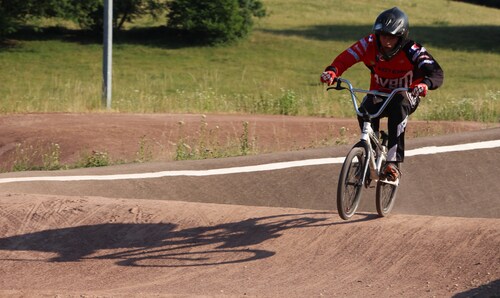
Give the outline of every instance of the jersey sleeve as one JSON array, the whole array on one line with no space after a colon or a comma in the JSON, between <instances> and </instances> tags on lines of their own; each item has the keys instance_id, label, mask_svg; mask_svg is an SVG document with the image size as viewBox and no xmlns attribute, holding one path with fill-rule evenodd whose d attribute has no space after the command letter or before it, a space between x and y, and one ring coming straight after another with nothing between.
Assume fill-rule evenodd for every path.
<instances>
[{"instance_id":1,"label":"jersey sleeve","mask_svg":"<svg viewBox=\"0 0 500 298\"><path fill-rule=\"evenodd\" d=\"M341 53L336 57L328 68L330 69L334 68L337 75L341 75L345 71L355 64L359 62L363 61L371 45L372 47L374 42L372 34L361 39L352 45Z\"/></svg>"},{"instance_id":2,"label":"jersey sleeve","mask_svg":"<svg viewBox=\"0 0 500 298\"><path fill-rule=\"evenodd\" d=\"M411 42L407 45L406 52L409 58L415 66L415 81L425 83L432 90L436 89L442 85L444 80L444 73L441 67L431 54L429 54L425 47L415 42Z\"/></svg>"}]
</instances>

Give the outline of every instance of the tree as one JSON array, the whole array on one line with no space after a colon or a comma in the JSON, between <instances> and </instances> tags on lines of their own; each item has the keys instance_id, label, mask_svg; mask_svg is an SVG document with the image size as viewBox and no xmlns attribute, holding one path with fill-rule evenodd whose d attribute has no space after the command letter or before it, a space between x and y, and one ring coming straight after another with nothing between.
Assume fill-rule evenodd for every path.
<instances>
[{"instance_id":1,"label":"tree","mask_svg":"<svg viewBox=\"0 0 500 298\"><path fill-rule=\"evenodd\" d=\"M20 25L26 21L32 13L33 0L22 1L10 0L0 0L0 37L5 35L16 31Z\"/></svg>"},{"instance_id":2,"label":"tree","mask_svg":"<svg viewBox=\"0 0 500 298\"><path fill-rule=\"evenodd\" d=\"M83 28L101 32L103 26L104 0L0 0L0 36L14 32L18 29L20 25L25 24L30 18L53 17L58 17L75 21ZM158 17L166 8L165 0L115 0L113 4L114 25L116 29L121 29L125 22L131 22L135 19L144 15L150 14L154 17Z\"/></svg>"},{"instance_id":3,"label":"tree","mask_svg":"<svg viewBox=\"0 0 500 298\"><path fill-rule=\"evenodd\" d=\"M165 10L165 5L163 0L121 0L119 1L113 1L113 23L115 28L119 30L122 28L125 22L132 22L137 18L147 14L157 17ZM83 1L79 0L65 0L71 2L68 8L64 9L67 13L64 17L71 19L80 24L82 28L90 29L94 31L99 31L102 29L104 20L103 21L104 4L103 0L87 0Z\"/></svg>"},{"instance_id":4,"label":"tree","mask_svg":"<svg viewBox=\"0 0 500 298\"><path fill-rule=\"evenodd\" d=\"M72 18L73 6L74 0L0 0L0 36L17 31L19 27L31 19L46 17L55 17Z\"/></svg>"},{"instance_id":5,"label":"tree","mask_svg":"<svg viewBox=\"0 0 500 298\"><path fill-rule=\"evenodd\" d=\"M235 41L248 35L252 28L253 24L253 17L261 17L265 16L265 10L262 3L258 0L200 0L196 1L186 0L173 0L167 4L169 10L167 23L167 27L179 30L184 33L199 40L212 44L217 44Z\"/></svg>"}]
</instances>

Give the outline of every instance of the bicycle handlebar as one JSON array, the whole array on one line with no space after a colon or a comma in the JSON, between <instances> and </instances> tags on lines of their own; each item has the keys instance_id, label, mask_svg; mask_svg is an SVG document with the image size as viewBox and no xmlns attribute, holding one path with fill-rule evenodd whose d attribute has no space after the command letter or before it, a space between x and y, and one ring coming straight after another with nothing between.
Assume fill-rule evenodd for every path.
<instances>
[{"instance_id":1,"label":"bicycle handlebar","mask_svg":"<svg viewBox=\"0 0 500 298\"><path fill-rule=\"evenodd\" d=\"M335 79L334 85L327 88L327 90L335 89L336 90L342 90L346 89L350 91L352 101L356 112L360 117L367 116L370 118L375 118L379 117L393 98L398 92L405 91L411 91L411 88L399 88L393 89L391 93L387 93L376 90L368 90L353 88L353 87L349 80L339 77ZM359 107L355 93L364 93L373 95L381 97L387 97L383 104L380 108L375 114L371 114L366 111L363 114L359 109ZM343 83L347 84L347 87L342 86L342 82Z\"/></svg>"}]
</instances>

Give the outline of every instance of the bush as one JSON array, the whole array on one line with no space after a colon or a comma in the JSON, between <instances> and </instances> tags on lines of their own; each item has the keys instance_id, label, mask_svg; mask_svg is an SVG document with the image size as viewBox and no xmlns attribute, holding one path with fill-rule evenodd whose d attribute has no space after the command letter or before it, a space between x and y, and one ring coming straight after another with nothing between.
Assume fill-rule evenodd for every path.
<instances>
[{"instance_id":1,"label":"bush","mask_svg":"<svg viewBox=\"0 0 500 298\"><path fill-rule=\"evenodd\" d=\"M167 4L169 10L167 23L167 27L179 30L183 33L199 41L210 44L216 44L225 43L238 40L248 35L253 25L253 17L261 17L265 16L265 10L262 4L259 0L201 0L197 1L185 0L173 0Z\"/></svg>"}]
</instances>

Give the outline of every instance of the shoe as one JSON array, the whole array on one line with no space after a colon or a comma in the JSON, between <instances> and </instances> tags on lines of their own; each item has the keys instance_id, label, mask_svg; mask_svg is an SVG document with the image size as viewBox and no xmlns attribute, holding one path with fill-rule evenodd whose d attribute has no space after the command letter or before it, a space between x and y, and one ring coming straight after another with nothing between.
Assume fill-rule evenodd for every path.
<instances>
[{"instance_id":1,"label":"shoe","mask_svg":"<svg viewBox=\"0 0 500 298\"><path fill-rule=\"evenodd\" d=\"M400 178L401 174L401 173L396 163L392 162L387 162L389 163L386 163L385 167L382 172L381 178L384 179L384 178L388 180L389 181L396 181Z\"/></svg>"}]
</instances>

